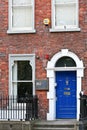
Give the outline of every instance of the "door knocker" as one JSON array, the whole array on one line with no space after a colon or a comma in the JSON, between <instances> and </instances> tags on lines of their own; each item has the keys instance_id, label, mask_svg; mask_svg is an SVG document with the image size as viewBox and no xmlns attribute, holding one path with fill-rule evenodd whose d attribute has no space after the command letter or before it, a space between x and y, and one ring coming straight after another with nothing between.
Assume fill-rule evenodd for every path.
<instances>
[{"instance_id":1,"label":"door knocker","mask_svg":"<svg viewBox=\"0 0 87 130\"><path fill-rule=\"evenodd\" d=\"M67 87L68 84L69 86L69 80L67 78L65 82Z\"/></svg>"}]
</instances>

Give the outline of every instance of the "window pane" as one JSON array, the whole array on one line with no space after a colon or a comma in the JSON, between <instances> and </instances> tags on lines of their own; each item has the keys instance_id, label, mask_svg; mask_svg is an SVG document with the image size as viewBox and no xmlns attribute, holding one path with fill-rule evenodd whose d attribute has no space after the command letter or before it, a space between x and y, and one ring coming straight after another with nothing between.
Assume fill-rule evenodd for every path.
<instances>
[{"instance_id":1,"label":"window pane","mask_svg":"<svg viewBox=\"0 0 87 130\"><path fill-rule=\"evenodd\" d=\"M14 61L14 65L12 67L12 81L17 81L17 63L18 62Z\"/></svg>"},{"instance_id":2,"label":"window pane","mask_svg":"<svg viewBox=\"0 0 87 130\"><path fill-rule=\"evenodd\" d=\"M33 17L32 11L32 7L23 7L19 8L13 8L13 27L20 27L18 28L23 27L32 27L33 20L31 19L33 19L32 15Z\"/></svg>"},{"instance_id":3,"label":"window pane","mask_svg":"<svg viewBox=\"0 0 87 130\"><path fill-rule=\"evenodd\" d=\"M13 82L12 85L12 95L16 97L17 95L17 82Z\"/></svg>"},{"instance_id":4,"label":"window pane","mask_svg":"<svg viewBox=\"0 0 87 130\"><path fill-rule=\"evenodd\" d=\"M13 0L13 5L22 5L31 4L32 2L32 0Z\"/></svg>"},{"instance_id":5,"label":"window pane","mask_svg":"<svg viewBox=\"0 0 87 130\"><path fill-rule=\"evenodd\" d=\"M29 62L30 61L18 61L17 70L17 75L18 73L17 77L18 75L17 79L20 80L32 80L32 68Z\"/></svg>"},{"instance_id":6,"label":"window pane","mask_svg":"<svg viewBox=\"0 0 87 130\"><path fill-rule=\"evenodd\" d=\"M60 26L65 25L76 25L76 5L74 4L75 5L70 4L72 5L66 5L68 6L64 5L60 6L62 5L58 6L57 4L55 9L56 13L56 17L55 15L56 19L55 22L57 23L55 23L57 27L58 26L62 25Z\"/></svg>"},{"instance_id":7,"label":"window pane","mask_svg":"<svg viewBox=\"0 0 87 130\"><path fill-rule=\"evenodd\" d=\"M20 83L18 83L17 88L18 88L17 91L18 98L19 102L20 102L26 98L24 97L31 96L32 96L32 83L26 82L27 83L22 82Z\"/></svg>"},{"instance_id":8,"label":"window pane","mask_svg":"<svg viewBox=\"0 0 87 130\"><path fill-rule=\"evenodd\" d=\"M72 58L65 56L61 58L56 62L55 68L56 67L76 67L76 63L75 62Z\"/></svg>"}]
</instances>

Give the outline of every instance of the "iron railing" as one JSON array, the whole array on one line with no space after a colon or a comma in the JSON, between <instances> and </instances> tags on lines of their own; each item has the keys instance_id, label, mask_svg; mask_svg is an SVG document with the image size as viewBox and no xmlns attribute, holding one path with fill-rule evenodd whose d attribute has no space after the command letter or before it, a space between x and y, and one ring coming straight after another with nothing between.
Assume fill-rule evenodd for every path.
<instances>
[{"instance_id":1,"label":"iron railing","mask_svg":"<svg viewBox=\"0 0 87 130\"><path fill-rule=\"evenodd\" d=\"M10 96L6 97L1 96L0 99L0 119L5 120L5 119L8 120L28 120L37 119L38 117L38 101L37 96L26 96L28 97L18 99L18 98L14 96Z\"/></svg>"},{"instance_id":2,"label":"iron railing","mask_svg":"<svg viewBox=\"0 0 87 130\"><path fill-rule=\"evenodd\" d=\"M81 95L80 93L80 120L87 119L87 95Z\"/></svg>"}]
</instances>

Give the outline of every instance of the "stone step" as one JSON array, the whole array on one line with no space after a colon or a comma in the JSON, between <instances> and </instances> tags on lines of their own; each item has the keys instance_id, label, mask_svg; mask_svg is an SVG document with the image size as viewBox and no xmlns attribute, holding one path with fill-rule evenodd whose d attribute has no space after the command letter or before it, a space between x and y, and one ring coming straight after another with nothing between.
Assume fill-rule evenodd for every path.
<instances>
[{"instance_id":1,"label":"stone step","mask_svg":"<svg viewBox=\"0 0 87 130\"><path fill-rule=\"evenodd\" d=\"M33 124L33 130L77 130L77 121L75 120L59 120L57 121L38 121Z\"/></svg>"},{"instance_id":2,"label":"stone step","mask_svg":"<svg viewBox=\"0 0 87 130\"><path fill-rule=\"evenodd\" d=\"M77 130L75 128L71 128L65 127L67 128L63 128L57 127L59 128L54 128L48 127L50 128L43 127L39 128L41 127L34 127L33 130Z\"/></svg>"}]
</instances>

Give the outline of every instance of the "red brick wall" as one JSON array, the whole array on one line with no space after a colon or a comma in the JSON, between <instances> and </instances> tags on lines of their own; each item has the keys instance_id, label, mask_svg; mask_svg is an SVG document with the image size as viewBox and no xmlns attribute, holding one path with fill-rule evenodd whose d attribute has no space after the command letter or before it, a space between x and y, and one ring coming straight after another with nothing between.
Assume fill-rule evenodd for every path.
<instances>
[{"instance_id":1,"label":"red brick wall","mask_svg":"<svg viewBox=\"0 0 87 130\"><path fill-rule=\"evenodd\" d=\"M50 58L56 53L62 49L66 48L73 52L74 53L84 62L84 66L87 67L87 0L79 0L79 20L81 31L79 32L72 32L50 33L49 30L51 23L49 26L45 26L43 23L43 19L46 18L52 19L51 18L51 0L35 0L35 25L36 33L34 34L7 34L8 24L8 0L0 0L0 93L8 94L8 80L9 82L8 75L9 77L8 68L8 58L9 54L28 54L35 53L37 57L38 55L40 58L41 59L36 59L36 79L46 79L46 69L45 71L46 63L46 59L44 58L46 54L50 54ZM42 118L46 118L46 114L48 106L47 95L47 91L37 91L37 94L39 98L39 117ZM87 91L87 70L85 67L85 75L84 75L82 88L86 89Z\"/></svg>"}]
</instances>

